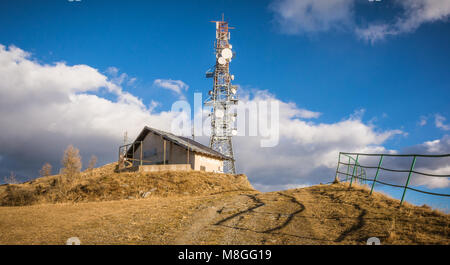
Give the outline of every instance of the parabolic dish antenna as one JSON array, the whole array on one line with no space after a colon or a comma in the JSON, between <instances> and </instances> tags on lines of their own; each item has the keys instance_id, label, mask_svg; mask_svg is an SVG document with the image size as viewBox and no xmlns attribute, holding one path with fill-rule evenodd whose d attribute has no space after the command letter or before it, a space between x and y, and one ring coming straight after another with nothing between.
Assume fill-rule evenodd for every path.
<instances>
[{"instance_id":1,"label":"parabolic dish antenna","mask_svg":"<svg viewBox=\"0 0 450 265\"><path fill-rule=\"evenodd\" d=\"M238 131L234 129L233 131L232 129L232 135L235 136L236 136L238 132L236 132Z\"/></svg>"},{"instance_id":2,"label":"parabolic dish antenna","mask_svg":"<svg viewBox=\"0 0 450 265\"><path fill-rule=\"evenodd\" d=\"M226 58L224 59L228 59L232 58L233 55L231 50L228 48L226 48L222 50L221 53L222 57Z\"/></svg>"},{"instance_id":3,"label":"parabolic dish antenna","mask_svg":"<svg viewBox=\"0 0 450 265\"><path fill-rule=\"evenodd\" d=\"M224 112L222 111L223 110L217 109L216 108L215 115L217 118L222 118L224 116Z\"/></svg>"},{"instance_id":4,"label":"parabolic dish antenna","mask_svg":"<svg viewBox=\"0 0 450 265\"><path fill-rule=\"evenodd\" d=\"M218 60L219 64L223 65L226 64L226 59L223 57L219 57Z\"/></svg>"},{"instance_id":5,"label":"parabolic dish antenna","mask_svg":"<svg viewBox=\"0 0 450 265\"><path fill-rule=\"evenodd\" d=\"M231 88L231 92L232 94L236 94L236 92L237 92L235 88Z\"/></svg>"}]
</instances>

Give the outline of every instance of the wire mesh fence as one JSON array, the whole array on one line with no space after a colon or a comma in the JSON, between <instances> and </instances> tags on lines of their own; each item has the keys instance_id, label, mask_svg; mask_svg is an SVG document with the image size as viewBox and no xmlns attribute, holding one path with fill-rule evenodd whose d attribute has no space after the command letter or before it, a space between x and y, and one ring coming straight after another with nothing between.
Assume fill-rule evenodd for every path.
<instances>
[{"instance_id":1,"label":"wire mesh fence","mask_svg":"<svg viewBox=\"0 0 450 265\"><path fill-rule=\"evenodd\" d=\"M364 184L371 183L371 187L370 194L372 194L376 183L392 187L403 189L400 205L402 205L406 195L406 191L409 190L425 194L437 196L450 197L450 194L439 193L435 192L427 191L416 188L410 186L412 175L414 174L422 176L437 178L450 178L450 175L419 171L415 169L418 159L447 159L450 163L450 154L436 155L408 154L374 154L356 153L340 152L339 155L335 179L337 180L340 175L345 176L345 182L350 182L349 185L352 186L354 182L359 182ZM399 174L403 174L404 185L390 183L379 179L381 172L388 172L392 175ZM405 158L411 158L411 163L407 165L407 161L401 161L399 165L403 165L409 169L402 169L392 168L398 165L391 163L391 166L383 164L386 157ZM372 162L372 165L364 164L361 163L364 157L367 161ZM368 177L368 171L373 170L373 177Z\"/></svg>"}]
</instances>

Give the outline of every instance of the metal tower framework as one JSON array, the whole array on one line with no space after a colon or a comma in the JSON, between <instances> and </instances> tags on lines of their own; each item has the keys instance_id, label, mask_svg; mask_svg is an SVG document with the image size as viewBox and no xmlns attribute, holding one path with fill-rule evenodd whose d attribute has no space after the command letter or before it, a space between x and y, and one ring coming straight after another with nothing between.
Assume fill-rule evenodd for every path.
<instances>
[{"instance_id":1,"label":"metal tower framework","mask_svg":"<svg viewBox=\"0 0 450 265\"><path fill-rule=\"evenodd\" d=\"M211 118L211 129L210 148L230 157L230 160L224 161L224 172L234 174L236 173L232 143L232 135L236 135L237 131L234 126L237 113L232 113L231 106L237 104L238 100L236 94L237 86L231 85L231 81L234 80L234 76L229 73L229 65L235 54L231 51L232 46L229 42L230 36L229 30L232 29L224 19L222 14L222 21L211 21L216 23L216 40L214 45L216 57L216 63L213 70L208 70L206 77L214 79L213 90L209 92L209 96L204 104L212 107L212 113L209 114Z\"/></svg>"}]
</instances>

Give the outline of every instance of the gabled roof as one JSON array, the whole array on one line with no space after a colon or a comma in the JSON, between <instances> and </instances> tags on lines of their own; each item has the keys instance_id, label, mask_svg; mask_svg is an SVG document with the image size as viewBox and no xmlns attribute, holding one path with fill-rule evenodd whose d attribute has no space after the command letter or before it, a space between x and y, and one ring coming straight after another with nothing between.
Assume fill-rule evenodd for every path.
<instances>
[{"instance_id":1,"label":"gabled roof","mask_svg":"<svg viewBox=\"0 0 450 265\"><path fill-rule=\"evenodd\" d=\"M191 151L222 159L227 160L232 159L210 148L191 139L184 137L175 135L171 133L152 128L147 126L145 126L134 142L135 144L135 148L138 148L141 140L142 142L148 134L148 133L152 132L163 137L163 139L167 140L182 147ZM133 153L131 148L126 152L130 155Z\"/></svg>"}]
</instances>

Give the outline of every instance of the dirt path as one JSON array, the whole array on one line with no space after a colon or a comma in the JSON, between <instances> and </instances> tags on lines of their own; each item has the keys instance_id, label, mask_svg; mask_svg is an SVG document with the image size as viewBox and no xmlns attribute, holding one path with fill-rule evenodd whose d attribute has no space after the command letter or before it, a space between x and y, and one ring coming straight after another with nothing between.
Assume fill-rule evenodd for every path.
<instances>
[{"instance_id":1,"label":"dirt path","mask_svg":"<svg viewBox=\"0 0 450 265\"><path fill-rule=\"evenodd\" d=\"M314 229L318 224L311 224L309 219L305 217L310 213L308 206L314 209L312 204L314 200L308 191L304 190L296 193L292 192L275 192L259 194L237 194L204 206L205 207L191 218L196 221L186 227L184 231L180 233L174 243L177 244L191 244L195 243L200 244L318 244L323 243L324 239L320 238L315 234Z\"/></svg>"}]
</instances>

